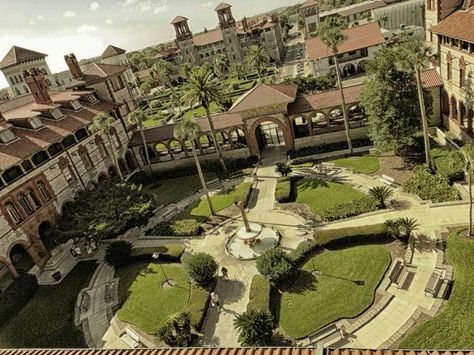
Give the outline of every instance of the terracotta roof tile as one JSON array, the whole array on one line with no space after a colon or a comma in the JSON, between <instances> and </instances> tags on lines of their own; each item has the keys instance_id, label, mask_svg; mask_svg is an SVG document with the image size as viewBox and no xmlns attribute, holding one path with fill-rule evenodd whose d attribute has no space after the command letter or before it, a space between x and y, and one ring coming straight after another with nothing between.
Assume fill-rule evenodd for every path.
<instances>
[{"instance_id":1,"label":"terracotta roof tile","mask_svg":"<svg viewBox=\"0 0 474 355\"><path fill-rule=\"evenodd\" d=\"M215 11L217 11L228 8L232 8L230 7L232 6L226 3L223 2L219 4L215 9Z\"/></svg>"},{"instance_id":2,"label":"terracotta roof tile","mask_svg":"<svg viewBox=\"0 0 474 355\"><path fill-rule=\"evenodd\" d=\"M240 97L229 110L229 112L239 112L285 103L289 103L295 101L297 86L295 85L273 85L259 84Z\"/></svg>"},{"instance_id":3,"label":"terracotta roof tile","mask_svg":"<svg viewBox=\"0 0 474 355\"><path fill-rule=\"evenodd\" d=\"M452 37L459 39L465 40L470 42L474 42L474 5L471 3L471 7L466 10L460 10L456 11L440 22L436 25L429 29L434 33L435 33Z\"/></svg>"},{"instance_id":4,"label":"terracotta roof tile","mask_svg":"<svg viewBox=\"0 0 474 355\"><path fill-rule=\"evenodd\" d=\"M340 54L355 50L383 44L385 40L382 34L378 23L376 22L366 24L344 30L346 37L345 41L338 47L338 53ZM308 52L308 58L311 60L316 60L329 57L333 55L332 51L317 37L313 37L306 41L306 45Z\"/></svg>"},{"instance_id":5,"label":"terracotta roof tile","mask_svg":"<svg viewBox=\"0 0 474 355\"><path fill-rule=\"evenodd\" d=\"M432 68L421 72L421 77L422 83L424 88L429 88L442 86L444 84L443 83L440 76L436 70L436 69Z\"/></svg>"},{"instance_id":6,"label":"terracotta roof tile","mask_svg":"<svg viewBox=\"0 0 474 355\"><path fill-rule=\"evenodd\" d=\"M167 140L174 138L174 130L175 124L170 124L166 125L153 127L144 130L145 135L147 142L155 142ZM218 130L239 126L243 124L240 114L224 113L211 115L211 118L214 123L215 129ZM195 119L203 132L211 132L206 117L200 117ZM130 141L130 146L137 146L142 144L141 134L135 130Z\"/></svg>"},{"instance_id":7,"label":"terracotta roof tile","mask_svg":"<svg viewBox=\"0 0 474 355\"><path fill-rule=\"evenodd\" d=\"M10 50L5 56L0 63L0 69L2 69L18 64L32 60L44 58L48 55L42 53L16 46L13 46Z\"/></svg>"},{"instance_id":8,"label":"terracotta roof tile","mask_svg":"<svg viewBox=\"0 0 474 355\"><path fill-rule=\"evenodd\" d=\"M469 355L472 351L446 351L438 352L440 351L422 350L393 350L395 351L389 350L369 350L347 349L325 349L325 355L340 355L341 353L351 355L355 355L362 352L365 355L394 355L392 354L399 355L424 355L428 354L435 355L448 355L452 354L461 355Z\"/></svg>"},{"instance_id":9,"label":"terracotta roof tile","mask_svg":"<svg viewBox=\"0 0 474 355\"><path fill-rule=\"evenodd\" d=\"M106 64L102 63L92 63L83 70L83 76L79 79L72 80L66 87L67 89L90 84L91 83L96 82L108 77L120 74L124 72L128 69L126 66Z\"/></svg>"},{"instance_id":10,"label":"terracotta roof tile","mask_svg":"<svg viewBox=\"0 0 474 355\"><path fill-rule=\"evenodd\" d=\"M126 50L120 48L112 45L109 45L105 50L101 56L102 59L104 59L118 55L127 53L126 52Z\"/></svg>"},{"instance_id":11,"label":"terracotta roof tile","mask_svg":"<svg viewBox=\"0 0 474 355\"><path fill-rule=\"evenodd\" d=\"M197 46L202 46L218 42L223 41L223 35L221 30L219 29L215 29L204 32L194 35L193 39L193 43Z\"/></svg>"}]
</instances>

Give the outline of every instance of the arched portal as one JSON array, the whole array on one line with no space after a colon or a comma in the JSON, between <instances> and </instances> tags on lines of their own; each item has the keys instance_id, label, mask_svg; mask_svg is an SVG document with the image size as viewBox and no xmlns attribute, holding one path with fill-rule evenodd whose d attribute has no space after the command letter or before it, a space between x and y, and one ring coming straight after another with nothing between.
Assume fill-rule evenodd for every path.
<instances>
[{"instance_id":1,"label":"arched portal","mask_svg":"<svg viewBox=\"0 0 474 355\"><path fill-rule=\"evenodd\" d=\"M452 95L450 102L450 108L451 118L456 120L458 115L457 114L457 102L455 97L453 96Z\"/></svg>"},{"instance_id":2,"label":"arched portal","mask_svg":"<svg viewBox=\"0 0 474 355\"><path fill-rule=\"evenodd\" d=\"M125 155L126 164L129 171L132 171L136 169L137 168L137 164L132 152L131 151L127 151Z\"/></svg>"},{"instance_id":3,"label":"arched portal","mask_svg":"<svg viewBox=\"0 0 474 355\"><path fill-rule=\"evenodd\" d=\"M108 174L111 179L113 179L117 177L117 172L115 166L112 165L108 167Z\"/></svg>"},{"instance_id":4,"label":"arched portal","mask_svg":"<svg viewBox=\"0 0 474 355\"><path fill-rule=\"evenodd\" d=\"M460 126L466 127L467 129L467 122L466 117L467 111L466 113L466 108L463 102L461 101L459 104L459 120Z\"/></svg>"},{"instance_id":5,"label":"arched portal","mask_svg":"<svg viewBox=\"0 0 474 355\"><path fill-rule=\"evenodd\" d=\"M100 172L102 173L99 173L98 177L98 181L99 185L106 182L108 177L106 173L104 172Z\"/></svg>"},{"instance_id":6,"label":"arched portal","mask_svg":"<svg viewBox=\"0 0 474 355\"><path fill-rule=\"evenodd\" d=\"M26 241L21 241L23 242L18 242L11 245L9 249L9 257L14 267L18 273L27 273L35 264L35 263L28 253L27 248Z\"/></svg>"},{"instance_id":7,"label":"arched portal","mask_svg":"<svg viewBox=\"0 0 474 355\"><path fill-rule=\"evenodd\" d=\"M38 230L39 235L44 245L48 250L53 250L56 246L57 242L55 242L55 237L53 229L51 223L48 221L44 221L39 225ZM65 206L63 206L64 210Z\"/></svg>"},{"instance_id":8,"label":"arched portal","mask_svg":"<svg viewBox=\"0 0 474 355\"><path fill-rule=\"evenodd\" d=\"M288 150L294 149L294 140L289 125L273 117L262 117L254 122L249 129L249 139L251 140L250 145L251 154L258 155L267 147L284 147Z\"/></svg>"},{"instance_id":9,"label":"arched portal","mask_svg":"<svg viewBox=\"0 0 474 355\"><path fill-rule=\"evenodd\" d=\"M127 176L129 171L128 170L124 160L121 158L119 158L118 161L118 165L123 177Z\"/></svg>"}]
</instances>

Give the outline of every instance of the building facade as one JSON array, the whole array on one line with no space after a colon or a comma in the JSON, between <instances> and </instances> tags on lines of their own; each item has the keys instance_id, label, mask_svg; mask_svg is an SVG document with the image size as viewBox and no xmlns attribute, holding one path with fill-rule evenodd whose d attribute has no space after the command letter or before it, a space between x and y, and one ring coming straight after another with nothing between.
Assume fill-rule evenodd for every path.
<instances>
[{"instance_id":1,"label":"building facade","mask_svg":"<svg viewBox=\"0 0 474 355\"><path fill-rule=\"evenodd\" d=\"M470 0L427 0L425 4L426 12L426 41L432 46L434 57L432 62L443 80L442 110L445 127L465 138L471 140L473 136L474 96L474 2Z\"/></svg>"},{"instance_id":2,"label":"building facade","mask_svg":"<svg viewBox=\"0 0 474 355\"><path fill-rule=\"evenodd\" d=\"M108 64L94 64L83 71L72 53L65 57L72 79L67 90L51 91L47 81L48 73L45 69L33 68L22 73L22 80L28 87L30 93L0 103L0 279L17 275L16 262L23 257L29 258L41 271L50 255L52 240L48 239L47 232L68 202L72 200L78 191L92 189L108 177L118 175L119 171L125 176L136 168L137 164L132 152L127 150L129 139L126 120L129 111L135 108L133 100L124 83L128 67ZM103 131L92 135L88 128L98 113L107 113L117 120L111 132L111 146Z\"/></svg>"},{"instance_id":3,"label":"building facade","mask_svg":"<svg viewBox=\"0 0 474 355\"><path fill-rule=\"evenodd\" d=\"M200 65L206 62L212 61L216 56L222 54L226 56L231 64L242 61L246 54L250 46L254 44L261 45L266 49L272 61L278 62L282 60L284 44L281 26L277 15L271 15L259 16L257 20L253 21L245 18L238 22L234 18L231 9L231 5L224 3L220 3L215 9L219 20L219 24L217 28L196 34L191 33L188 23L188 18L181 16L177 16L171 23L174 27L176 35L176 43L178 50L174 51L173 55L166 58L172 61L178 55L178 62L188 63L195 65Z\"/></svg>"}]
</instances>

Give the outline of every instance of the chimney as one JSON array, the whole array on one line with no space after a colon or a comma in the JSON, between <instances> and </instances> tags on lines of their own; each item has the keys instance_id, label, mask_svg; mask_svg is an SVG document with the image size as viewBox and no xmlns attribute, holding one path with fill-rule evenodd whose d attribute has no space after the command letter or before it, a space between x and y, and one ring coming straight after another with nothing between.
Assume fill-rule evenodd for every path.
<instances>
[{"instance_id":1,"label":"chimney","mask_svg":"<svg viewBox=\"0 0 474 355\"><path fill-rule=\"evenodd\" d=\"M72 53L68 55L63 56L65 57L64 58L71 74L73 78L74 79L78 79L82 78L83 74L75 55Z\"/></svg>"},{"instance_id":2,"label":"chimney","mask_svg":"<svg viewBox=\"0 0 474 355\"><path fill-rule=\"evenodd\" d=\"M46 77L46 71L37 68L33 68L28 71L26 69L23 73L23 77L25 82L28 86L37 104L46 104L44 105L52 104L52 101L48 91L48 83Z\"/></svg>"}]
</instances>

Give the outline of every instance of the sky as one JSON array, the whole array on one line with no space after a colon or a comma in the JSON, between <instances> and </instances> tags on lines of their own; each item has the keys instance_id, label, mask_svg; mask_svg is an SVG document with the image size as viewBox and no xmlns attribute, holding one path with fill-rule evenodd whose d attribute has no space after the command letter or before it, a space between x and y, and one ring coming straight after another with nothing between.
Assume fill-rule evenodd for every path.
<instances>
[{"instance_id":1,"label":"sky","mask_svg":"<svg viewBox=\"0 0 474 355\"><path fill-rule=\"evenodd\" d=\"M2 19L0 23L0 59L4 57L10 48L15 45L48 54L47 61L52 73L68 69L63 58L65 54L74 52L79 60L100 55L109 43L130 51L174 39L174 30L170 23L176 15L181 15L189 18L189 24L192 32L201 32L205 27L209 29L217 26L217 16L213 9L221 2L217 0L46 0L0 0L0 12ZM290 6L302 0L226 0L232 7L234 18L239 19L244 16L250 16L284 6ZM4 76L0 74L0 88L7 86Z\"/></svg>"}]
</instances>

